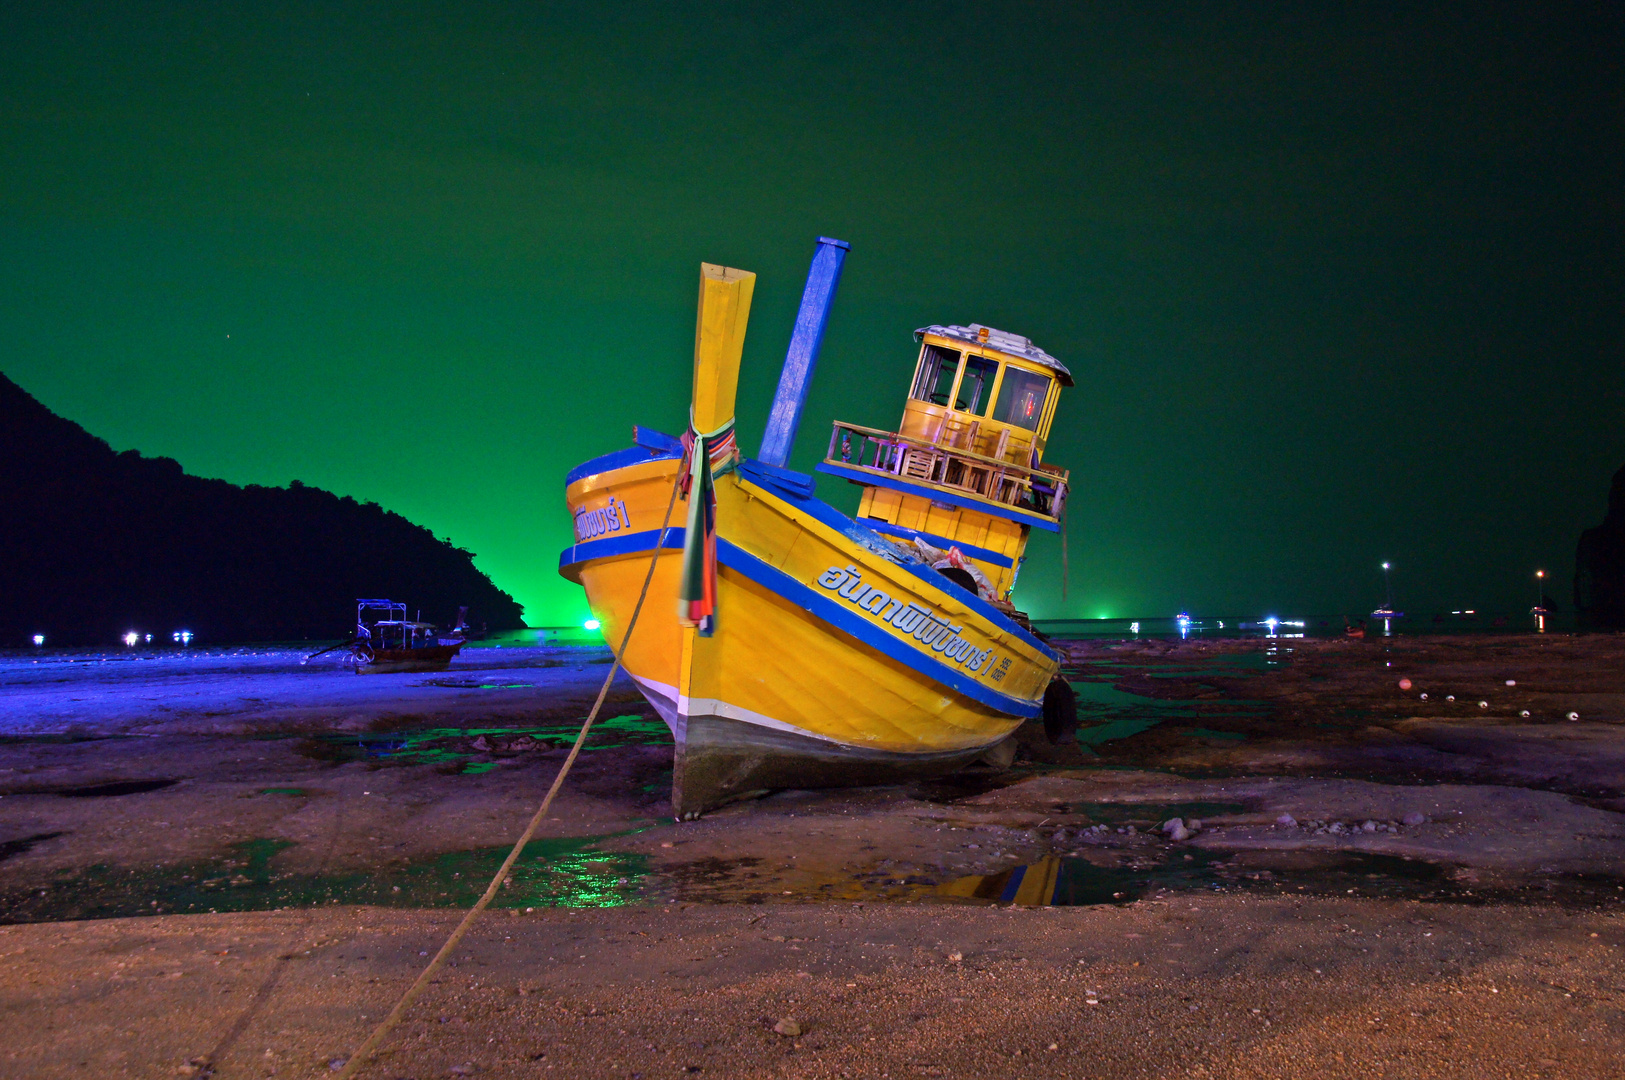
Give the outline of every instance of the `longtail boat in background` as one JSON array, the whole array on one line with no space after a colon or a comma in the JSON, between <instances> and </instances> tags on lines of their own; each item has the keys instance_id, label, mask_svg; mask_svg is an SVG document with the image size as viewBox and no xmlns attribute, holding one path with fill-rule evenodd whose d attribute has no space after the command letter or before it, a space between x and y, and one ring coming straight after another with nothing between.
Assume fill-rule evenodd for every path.
<instances>
[{"instance_id":1,"label":"longtail boat in background","mask_svg":"<svg viewBox=\"0 0 1625 1080\"><path fill-rule=\"evenodd\" d=\"M357 674L445 671L465 643L463 636L440 637L434 624L407 619L407 605L385 599L357 600L356 634L348 644Z\"/></svg>"},{"instance_id":2,"label":"longtail boat in background","mask_svg":"<svg viewBox=\"0 0 1625 1080\"><path fill-rule=\"evenodd\" d=\"M952 771L981 758L1008 765L1016 726L1043 715L1052 738L1068 738L1077 718L1072 691L1057 675L1061 659L1009 602L1031 529L1059 530L1069 474L1041 461L1062 386L1073 385L1066 367L1027 339L974 324L924 327L912 387L896 433L837 421L822 472L864 487L856 519L815 498L815 478L786 469L848 245L820 238L760 452L756 460L740 456L733 430L736 387L755 274L702 264L690 429L682 439L635 427L633 446L586 462L568 473L565 490L577 541L560 555L560 574L582 585L610 647L618 649L654 558L653 583L621 662L675 736L673 807L679 819L760 790L888 783ZM661 532L676 486L677 513Z\"/></svg>"}]
</instances>

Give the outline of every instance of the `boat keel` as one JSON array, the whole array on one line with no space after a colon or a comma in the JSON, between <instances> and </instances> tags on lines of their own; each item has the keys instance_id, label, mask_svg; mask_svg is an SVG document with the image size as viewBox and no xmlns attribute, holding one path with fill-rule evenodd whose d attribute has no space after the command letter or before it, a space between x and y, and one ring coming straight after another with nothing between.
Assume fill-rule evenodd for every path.
<instances>
[{"instance_id":1,"label":"boat keel","mask_svg":"<svg viewBox=\"0 0 1625 1080\"><path fill-rule=\"evenodd\" d=\"M673 811L678 819L686 819L756 791L792 788L821 788L891 784L948 774L986 755L988 747L938 753L900 753L857 748L714 715L691 715L683 718L682 731L675 748L673 776Z\"/></svg>"}]
</instances>

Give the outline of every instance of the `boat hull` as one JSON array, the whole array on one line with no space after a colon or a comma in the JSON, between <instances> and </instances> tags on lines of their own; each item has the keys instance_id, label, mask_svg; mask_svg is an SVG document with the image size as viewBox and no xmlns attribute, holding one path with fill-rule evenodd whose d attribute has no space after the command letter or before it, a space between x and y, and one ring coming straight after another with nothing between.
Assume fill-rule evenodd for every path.
<instances>
[{"instance_id":1,"label":"boat hull","mask_svg":"<svg viewBox=\"0 0 1625 1080\"><path fill-rule=\"evenodd\" d=\"M1041 709L1042 695L1060 660L1038 640L954 583L904 556L888 541L812 498L807 478L750 465L717 478L718 577L715 632L708 638L678 623L675 604L683 529L659 531L679 463L674 454L578 473L566 495L577 522L578 543L561 555L561 574L582 584L612 648L619 646L653 560L654 570L646 601L621 661L675 737L673 810L683 818L758 789L885 783L948 772L985 755ZM670 520L686 520L681 498Z\"/></svg>"},{"instance_id":2,"label":"boat hull","mask_svg":"<svg viewBox=\"0 0 1625 1080\"><path fill-rule=\"evenodd\" d=\"M986 745L948 751L887 751L852 745L741 720L704 709L681 711L674 689L658 687L645 680L636 680L641 692L673 730L675 748L673 806L680 818L741 797L784 788L827 788L887 784L948 774L989 755Z\"/></svg>"}]
</instances>

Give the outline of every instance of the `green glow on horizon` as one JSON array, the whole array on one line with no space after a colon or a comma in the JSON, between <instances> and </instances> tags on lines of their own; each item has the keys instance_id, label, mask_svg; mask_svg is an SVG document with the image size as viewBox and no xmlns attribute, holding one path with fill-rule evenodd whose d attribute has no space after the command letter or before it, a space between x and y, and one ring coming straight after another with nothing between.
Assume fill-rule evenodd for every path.
<instances>
[{"instance_id":1,"label":"green glow on horizon","mask_svg":"<svg viewBox=\"0 0 1625 1080\"><path fill-rule=\"evenodd\" d=\"M887 429L898 422L920 325L975 321L1026 335L1071 366L1079 385L1064 395L1045 459L1072 469L1069 600L1062 604L1060 537L1034 536L1014 599L1042 620L1098 609L1365 612L1382 599L1381 558L1406 567L1403 605L1527 608L1527 565L1567 584L1577 532L1596 521L1621 454L1616 409L1625 396L1625 276L1618 273L1616 25L1571 12L1520 22L1459 10L1281 10L1247 4L1164 13L989 3L933 13L869 4L707 11L634 5L605 20L600 6L374 8L339 0L289 16L271 6L33 6L10 14L0 53L0 366L28 391L114 446L176 458L189 472L246 484L304 482L385 506L466 548L537 626L581 626L585 598L556 568L571 537L561 479L579 461L629 445L633 422L678 434L687 418L698 262L721 262L759 273L738 401L740 446L754 454L817 235L853 243L791 467L810 470L835 419ZM854 490L823 478L819 494L850 511ZM943 42L973 43L974 62L944 55Z\"/></svg>"}]
</instances>

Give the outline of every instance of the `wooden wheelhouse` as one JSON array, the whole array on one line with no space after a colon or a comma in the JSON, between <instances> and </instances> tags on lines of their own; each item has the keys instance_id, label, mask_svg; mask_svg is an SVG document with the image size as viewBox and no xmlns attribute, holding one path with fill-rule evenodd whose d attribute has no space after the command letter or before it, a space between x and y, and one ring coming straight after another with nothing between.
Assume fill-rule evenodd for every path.
<instances>
[{"instance_id":1,"label":"wooden wheelhouse","mask_svg":"<svg viewBox=\"0 0 1625 1080\"><path fill-rule=\"evenodd\" d=\"M826 459L819 469L865 486L857 517L860 522L884 534L959 551L988 577L996 602L1008 603L1032 527L1058 530L1068 490L1069 471L1043 462L1043 454L1062 388L1074 385L1067 368L1026 338L976 324L925 327L915 332L921 344L913 381L898 431L892 432L836 421Z\"/></svg>"}]
</instances>

